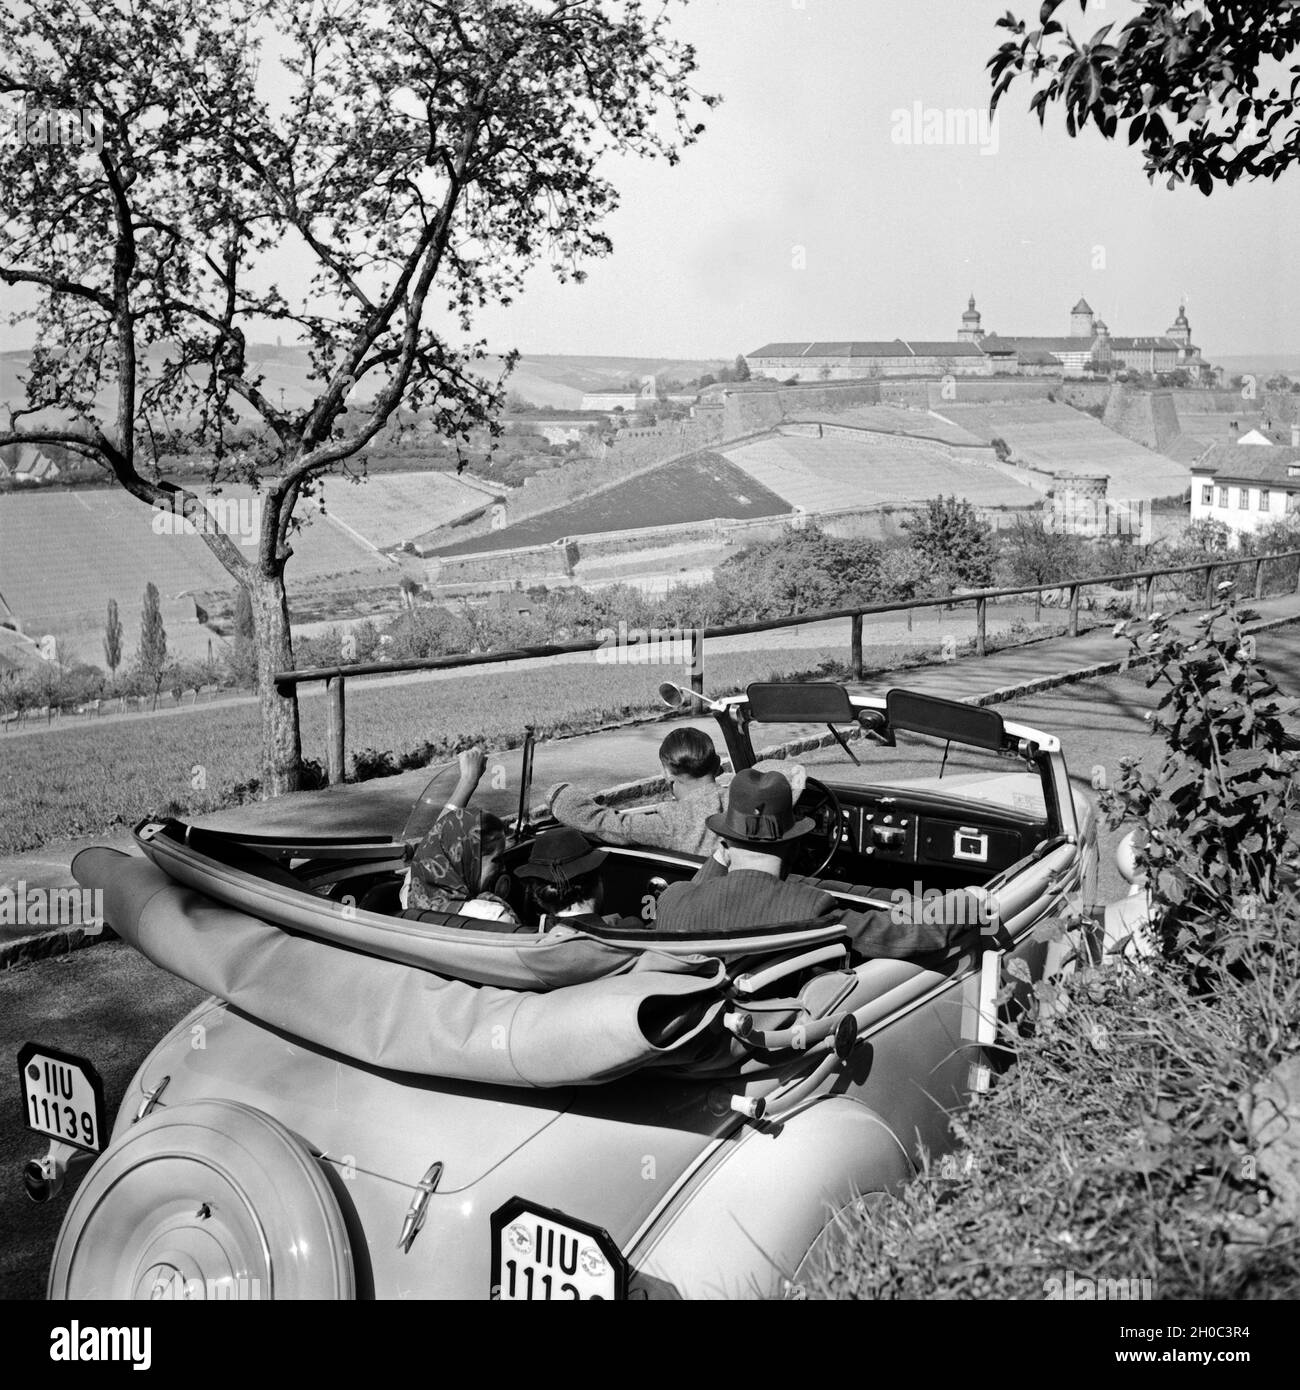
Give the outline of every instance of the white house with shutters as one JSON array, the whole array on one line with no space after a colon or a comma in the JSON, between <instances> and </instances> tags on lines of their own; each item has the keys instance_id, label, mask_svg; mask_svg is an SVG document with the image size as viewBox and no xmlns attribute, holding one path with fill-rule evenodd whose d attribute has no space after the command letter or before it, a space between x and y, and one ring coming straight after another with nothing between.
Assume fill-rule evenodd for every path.
<instances>
[{"instance_id":1,"label":"white house with shutters","mask_svg":"<svg viewBox=\"0 0 1300 1390\"><path fill-rule=\"evenodd\" d=\"M1210 520L1224 522L1235 535L1253 532L1270 523L1291 518L1300 523L1300 447L1280 446L1265 448L1229 444L1212 447L1192 466L1191 521Z\"/></svg>"}]
</instances>

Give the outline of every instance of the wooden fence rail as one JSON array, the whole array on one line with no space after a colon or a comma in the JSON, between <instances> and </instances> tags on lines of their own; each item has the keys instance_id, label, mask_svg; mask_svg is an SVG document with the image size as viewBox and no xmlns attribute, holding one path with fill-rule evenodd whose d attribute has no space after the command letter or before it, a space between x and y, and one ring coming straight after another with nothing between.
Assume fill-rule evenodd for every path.
<instances>
[{"instance_id":1,"label":"wooden fence rail","mask_svg":"<svg viewBox=\"0 0 1300 1390\"><path fill-rule=\"evenodd\" d=\"M1154 608L1156 579L1176 575L1204 573L1203 599L1207 608L1213 605L1217 572L1254 565L1253 590L1255 598L1263 597L1265 564L1300 557L1300 549L1270 555L1232 558L1102 576L1048 581L1032 585L960 592L952 595L857 606L722 627L680 629L680 640L688 645L691 689L704 693L704 642L709 639L746 635L848 618L850 625L850 669L853 680L863 676L863 619L868 616L974 604L976 625L975 655L987 655L987 604L992 600L1053 592L1068 593L1068 635L1079 635L1079 594L1085 587L1134 587L1133 607L1149 616ZM310 668L276 673L275 683L282 691L322 680L328 691L327 770L330 783L345 781L346 719L345 683L349 677L470 668L530 659L557 657L605 649L609 640L597 638L572 642L435 658L415 658ZM1300 593L1300 569L1296 589Z\"/></svg>"}]
</instances>

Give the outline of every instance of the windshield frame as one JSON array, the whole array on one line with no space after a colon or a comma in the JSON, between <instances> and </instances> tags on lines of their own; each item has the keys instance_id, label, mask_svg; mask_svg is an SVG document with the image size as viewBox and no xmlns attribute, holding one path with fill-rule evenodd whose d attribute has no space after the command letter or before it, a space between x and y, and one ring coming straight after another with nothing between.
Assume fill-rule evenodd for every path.
<instances>
[{"instance_id":1,"label":"windshield frame","mask_svg":"<svg viewBox=\"0 0 1300 1390\"><path fill-rule=\"evenodd\" d=\"M1004 752L994 755L987 749L954 737L952 744L999 757L1018 757L1037 771L1042 785L1049 836L1065 835L1077 842L1079 834L1077 813L1058 738L1020 723L1004 721ZM714 701L713 714L721 729L734 770L746 769L765 759L796 758L800 752L837 746L838 740L830 729L819 735L811 735L772 747L754 748L752 730L779 726L760 724L748 717L748 695L741 693ZM869 753L875 743L860 723L839 727L839 736ZM883 724L886 714L886 697L848 694L853 710L878 711ZM887 782L878 785L881 790L906 795L906 789L895 789ZM865 791L868 786L855 780L844 790ZM833 788L838 784L824 778Z\"/></svg>"}]
</instances>

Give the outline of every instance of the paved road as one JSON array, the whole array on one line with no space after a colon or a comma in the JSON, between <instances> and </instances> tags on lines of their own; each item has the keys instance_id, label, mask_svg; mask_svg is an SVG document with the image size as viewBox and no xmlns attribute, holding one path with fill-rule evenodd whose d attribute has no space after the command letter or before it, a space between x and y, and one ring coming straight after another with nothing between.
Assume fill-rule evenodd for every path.
<instances>
[{"instance_id":1,"label":"paved road","mask_svg":"<svg viewBox=\"0 0 1300 1390\"><path fill-rule=\"evenodd\" d=\"M0 974L0 1299L40 1298L50 1254L68 1198L36 1208L21 1193L19 1168L40 1147L18 1126L19 1103L15 1081L6 1062L28 1037L39 1037L101 1062L112 1115L135 1067L165 1028L198 1000L198 992L157 969L120 942L20 966ZM1115 769L1121 756L1144 753L1153 746L1143 716L1159 696L1145 686L1145 673L1131 672L1057 688L1002 704L1007 715L1061 735L1074 781L1089 790L1093 766ZM601 786L651 766L663 726L651 725L540 747L537 760L539 787L560 773ZM375 817L393 829L400 827L428 771L353 788L337 788L295 799L336 830L374 828ZM1300 640L1294 627L1263 634L1258 639L1260 658L1286 693L1300 694ZM1052 670L1055 647L1044 642L1040 647L990 658L976 670L1023 680L1041 677ZM951 670L915 674L907 683L964 696L978 677L967 662ZM1101 897L1108 901L1125 891L1113 864L1113 832L1103 836ZM288 807L282 802L240 810L243 824L251 811L262 829L287 824ZM512 799L509 786L493 794L507 810ZM291 815L300 829L301 804ZM211 820L233 822L235 812ZM1104 657L1115 657L1113 643Z\"/></svg>"},{"instance_id":2,"label":"paved road","mask_svg":"<svg viewBox=\"0 0 1300 1390\"><path fill-rule=\"evenodd\" d=\"M437 774L439 789L454 786L455 772L445 764L441 773L427 768L394 777L340 786L214 813L198 823L219 828L247 827L261 833L398 834L423 788ZM1004 689L1009 690L1085 667L1120 661L1129 651L1107 625L1074 639L1060 637L1008 648L981 659L967 657L945 664L880 675L858 689L879 694L895 685L957 698ZM659 721L541 743L537 748L534 767L534 800L559 780L600 788L657 773L657 747L666 731ZM70 859L86 843L104 843L128 851L135 849L127 832L62 843L0 861L0 886L22 882L30 888L71 886ZM519 800L519 750L493 755L491 771L480 789L479 803L500 814L514 814ZM1089 722L1067 715L1063 725L1045 723L1047 730L1061 735L1070 768L1088 772L1095 762L1107 762L1106 748L1085 748ZM1300 598L1294 595L1252 604L1264 622L1300 617ZM1261 640L1261 650L1281 654L1296 643L1296 628ZM0 950L27 934L28 929L0 924ZM716 724L708 717L690 722L716 735ZM1190 631L1195 618L1188 615L1176 620ZM773 731L772 743L780 740L780 729Z\"/></svg>"}]
</instances>

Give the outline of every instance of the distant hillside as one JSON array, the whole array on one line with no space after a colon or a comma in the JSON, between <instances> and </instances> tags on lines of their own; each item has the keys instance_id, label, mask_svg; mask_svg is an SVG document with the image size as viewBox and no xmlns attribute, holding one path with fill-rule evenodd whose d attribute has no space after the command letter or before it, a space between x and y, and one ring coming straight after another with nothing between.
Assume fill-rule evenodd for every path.
<instances>
[{"instance_id":1,"label":"distant hillside","mask_svg":"<svg viewBox=\"0 0 1300 1390\"><path fill-rule=\"evenodd\" d=\"M693 379L722 365L721 359L711 361L664 358L539 355L521 357L509 381L509 389L538 405L576 410L585 392L617 388L632 379L652 375L681 380ZM297 408L307 405L312 397L308 351L300 346L251 345L248 356L255 373L264 376L264 389L273 404ZM29 355L25 350L0 353L0 404L19 404L25 399L19 377L26 370ZM165 359L162 349L145 353L143 361L156 367ZM492 371L501 372L501 357L480 364L485 375ZM113 404L107 391L97 401L105 411Z\"/></svg>"},{"instance_id":2,"label":"distant hillside","mask_svg":"<svg viewBox=\"0 0 1300 1390\"><path fill-rule=\"evenodd\" d=\"M1214 365L1222 367L1228 376L1251 374L1268 378L1280 372L1295 379L1300 379L1300 354L1286 353L1224 357L1214 357Z\"/></svg>"}]
</instances>

